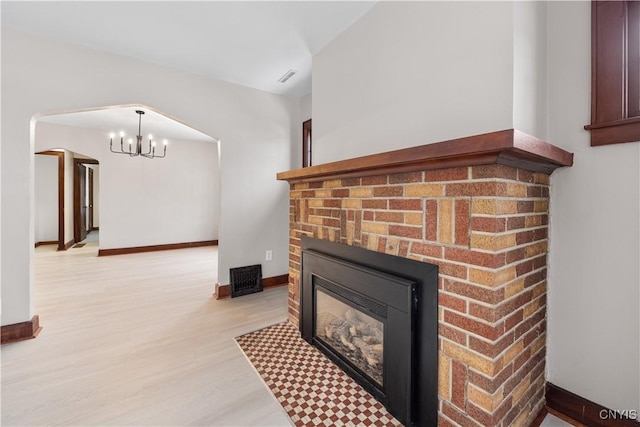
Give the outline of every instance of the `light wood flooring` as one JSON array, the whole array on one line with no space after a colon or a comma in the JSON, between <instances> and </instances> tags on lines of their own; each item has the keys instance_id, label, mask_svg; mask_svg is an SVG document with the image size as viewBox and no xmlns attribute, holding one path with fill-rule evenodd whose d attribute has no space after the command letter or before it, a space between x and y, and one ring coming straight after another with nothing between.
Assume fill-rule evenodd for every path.
<instances>
[{"instance_id":1,"label":"light wood flooring","mask_svg":"<svg viewBox=\"0 0 640 427\"><path fill-rule=\"evenodd\" d=\"M192 425L215 426L290 426L289 419L236 345L234 337L286 319L287 287L282 287L235 299L215 300L211 296L217 277L217 248L209 247L97 258L97 242L88 242L85 247L56 252L54 244L36 248L35 265L35 310L44 328L37 339L1 346L1 426L181 426ZM544 427L569 426L549 413L543 423Z\"/></svg>"},{"instance_id":2,"label":"light wood flooring","mask_svg":"<svg viewBox=\"0 0 640 427\"><path fill-rule=\"evenodd\" d=\"M93 242L82 248L72 248L65 252L55 252L55 246L41 246L35 250L35 313L39 315L43 330L36 339L2 346L1 421L3 426L23 425L32 426L148 425L267 426L288 426L290 421L237 346L234 337L287 319L287 287L277 288L258 294L216 301L211 296L217 277L217 248L208 247L97 258L97 243Z\"/></svg>"}]
</instances>

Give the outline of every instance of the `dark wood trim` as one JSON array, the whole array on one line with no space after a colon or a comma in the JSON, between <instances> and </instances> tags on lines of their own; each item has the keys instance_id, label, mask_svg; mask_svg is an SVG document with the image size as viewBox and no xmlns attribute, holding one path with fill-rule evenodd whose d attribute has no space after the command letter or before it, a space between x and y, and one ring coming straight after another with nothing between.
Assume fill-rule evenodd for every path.
<instances>
[{"instance_id":1,"label":"dark wood trim","mask_svg":"<svg viewBox=\"0 0 640 427\"><path fill-rule=\"evenodd\" d=\"M282 274L284 275L275 276L264 278L262 280L263 284L263 288L277 287L283 285L288 284L289 276L288 274Z\"/></svg>"},{"instance_id":2,"label":"dark wood trim","mask_svg":"<svg viewBox=\"0 0 640 427\"><path fill-rule=\"evenodd\" d=\"M302 168L312 166L312 118L302 123L303 132L302 139Z\"/></svg>"},{"instance_id":3,"label":"dark wood trim","mask_svg":"<svg viewBox=\"0 0 640 427\"><path fill-rule=\"evenodd\" d=\"M88 207L87 212L87 222L86 227L89 232L93 229L94 204L94 170L90 168L88 170L88 178L87 189L88 199L87 203Z\"/></svg>"},{"instance_id":4,"label":"dark wood trim","mask_svg":"<svg viewBox=\"0 0 640 427\"><path fill-rule=\"evenodd\" d=\"M639 21L640 11L637 1L591 1L591 124L583 127L590 132L591 146L597 146L620 143L640 141L640 101L638 93L640 73L639 41L640 27Z\"/></svg>"},{"instance_id":5,"label":"dark wood trim","mask_svg":"<svg viewBox=\"0 0 640 427\"><path fill-rule=\"evenodd\" d=\"M64 218L65 213L64 208L65 196L65 175L64 171L65 167L64 152L49 150L36 153L37 154L58 156L58 243L58 250L64 250L65 223Z\"/></svg>"},{"instance_id":6,"label":"dark wood trim","mask_svg":"<svg viewBox=\"0 0 640 427\"><path fill-rule=\"evenodd\" d=\"M534 419L531 425L531 427L538 427L541 425L545 418L548 413L546 406L543 406L538 413Z\"/></svg>"},{"instance_id":7,"label":"dark wood trim","mask_svg":"<svg viewBox=\"0 0 640 427\"><path fill-rule=\"evenodd\" d=\"M0 331L2 345L16 342L36 338L42 329L39 324L39 319L38 315L34 315L30 321L23 322L9 325L2 326Z\"/></svg>"},{"instance_id":8,"label":"dark wood trim","mask_svg":"<svg viewBox=\"0 0 640 427\"><path fill-rule=\"evenodd\" d=\"M585 126L585 129L590 130L591 134L591 146L599 146L620 143L640 141L640 117L628 119L620 120L613 122L590 125Z\"/></svg>"},{"instance_id":9,"label":"dark wood trim","mask_svg":"<svg viewBox=\"0 0 640 427\"><path fill-rule=\"evenodd\" d=\"M264 278L262 279L263 289L278 287L288 285L289 277L288 273L282 275ZM221 299L229 297L231 293L231 286L228 284L221 285L216 283L213 296L216 300Z\"/></svg>"},{"instance_id":10,"label":"dark wood trim","mask_svg":"<svg viewBox=\"0 0 640 427\"><path fill-rule=\"evenodd\" d=\"M229 284L223 285L216 283L214 289L213 297L217 300L229 297L231 292L231 288Z\"/></svg>"},{"instance_id":11,"label":"dark wood trim","mask_svg":"<svg viewBox=\"0 0 640 427\"><path fill-rule=\"evenodd\" d=\"M546 403L548 408L555 411L569 418L587 426L624 427L636 427L640 426L640 422L638 421L639 413L635 414L635 420L625 419L611 419L614 412L610 409L581 397L566 390L547 382L546 389ZM630 410L633 408L615 408L619 410L626 409ZM602 414L606 414L603 418Z\"/></svg>"},{"instance_id":12,"label":"dark wood trim","mask_svg":"<svg viewBox=\"0 0 640 427\"><path fill-rule=\"evenodd\" d=\"M99 231L99 227L93 227L92 226L91 231Z\"/></svg>"},{"instance_id":13,"label":"dark wood trim","mask_svg":"<svg viewBox=\"0 0 640 427\"><path fill-rule=\"evenodd\" d=\"M76 161L79 159L74 159L73 178L73 213L74 235L74 240L77 242L84 240L82 226L84 222L81 220L82 214L82 206L83 198L81 184L81 179L84 180L84 185L87 185L86 181L81 173L81 166L84 167L84 163Z\"/></svg>"},{"instance_id":14,"label":"dark wood trim","mask_svg":"<svg viewBox=\"0 0 640 427\"><path fill-rule=\"evenodd\" d=\"M71 240L65 243L61 249L59 247L58 250L67 250L73 246L75 243L76 245L76 241L75 239L71 239Z\"/></svg>"},{"instance_id":15,"label":"dark wood trim","mask_svg":"<svg viewBox=\"0 0 640 427\"><path fill-rule=\"evenodd\" d=\"M640 117L631 117L633 118L622 119L610 122L593 124L584 126L584 129L591 130L603 128L610 127L627 125L636 123L640 123Z\"/></svg>"},{"instance_id":16,"label":"dark wood trim","mask_svg":"<svg viewBox=\"0 0 640 427\"><path fill-rule=\"evenodd\" d=\"M627 4L627 64L627 117L640 117L640 23L640 2L636 1L628 1Z\"/></svg>"},{"instance_id":17,"label":"dark wood trim","mask_svg":"<svg viewBox=\"0 0 640 427\"><path fill-rule=\"evenodd\" d=\"M556 417L575 427L586 427L584 424L580 423L564 414L561 413L551 408L547 407L547 413Z\"/></svg>"},{"instance_id":18,"label":"dark wood trim","mask_svg":"<svg viewBox=\"0 0 640 427\"><path fill-rule=\"evenodd\" d=\"M134 247L106 249L99 249L98 256L107 256L128 254L169 250L208 246L218 246L218 240L210 240L208 241L190 242L158 245Z\"/></svg>"},{"instance_id":19,"label":"dark wood trim","mask_svg":"<svg viewBox=\"0 0 640 427\"><path fill-rule=\"evenodd\" d=\"M597 92L597 81L596 77L597 73L597 56L596 52L597 40L597 29L596 20L597 8L596 1L592 0L591 3L591 119L591 123L594 124L596 120L594 119L597 115L597 104L596 100Z\"/></svg>"},{"instance_id":20,"label":"dark wood trim","mask_svg":"<svg viewBox=\"0 0 640 427\"><path fill-rule=\"evenodd\" d=\"M64 153L60 153L58 157L59 162L58 165L58 200L59 206L58 219L59 235L58 250L65 248L65 201L65 158Z\"/></svg>"},{"instance_id":21,"label":"dark wood trim","mask_svg":"<svg viewBox=\"0 0 640 427\"><path fill-rule=\"evenodd\" d=\"M74 158L73 179L73 200L74 236L75 242L80 242L82 235L80 227L82 223L80 220L82 198L80 194L80 180L79 165L92 164L99 165L99 160L88 158ZM89 184L87 179L85 186Z\"/></svg>"},{"instance_id":22,"label":"dark wood trim","mask_svg":"<svg viewBox=\"0 0 640 427\"><path fill-rule=\"evenodd\" d=\"M35 245L36 248L43 245L53 245L53 244L57 245L58 243L58 241L39 241L41 242L36 242Z\"/></svg>"},{"instance_id":23,"label":"dark wood trim","mask_svg":"<svg viewBox=\"0 0 640 427\"><path fill-rule=\"evenodd\" d=\"M513 129L495 132L376 154L277 173L277 179L292 182L313 181L415 171L487 164L501 164L517 167L536 172L550 173L558 167L573 166L573 154L534 137Z\"/></svg>"},{"instance_id":24,"label":"dark wood trim","mask_svg":"<svg viewBox=\"0 0 640 427\"><path fill-rule=\"evenodd\" d=\"M99 161L95 159L87 158L74 158L74 163L75 165L80 164L99 164Z\"/></svg>"}]
</instances>

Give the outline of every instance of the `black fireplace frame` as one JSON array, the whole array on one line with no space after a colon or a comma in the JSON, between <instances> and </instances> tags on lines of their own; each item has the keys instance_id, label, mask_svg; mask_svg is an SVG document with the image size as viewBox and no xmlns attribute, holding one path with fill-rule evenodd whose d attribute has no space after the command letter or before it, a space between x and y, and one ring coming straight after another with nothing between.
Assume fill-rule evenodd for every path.
<instances>
[{"instance_id":1,"label":"black fireplace frame","mask_svg":"<svg viewBox=\"0 0 640 427\"><path fill-rule=\"evenodd\" d=\"M309 237L302 235L301 242L302 257L301 264L300 314L300 329L303 338L317 347L333 360L385 406L399 421L408 426L426 426L437 425L438 345L438 269L436 265ZM377 385L351 364L346 362L320 339L314 337L314 297L315 289L314 278L321 278L322 287L327 288L327 281L332 286L343 287L387 306L387 313L397 320L408 329L407 333L388 334L388 324L384 321L384 377L383 386ZM410 354L393 353L390 349L405 348ZM363 307L349 303L362 311ZM350 284L344 285L345 275ZM379 285L368 286L377 280ZM386 376L393 371L393 377Z\"/></svg>"}]
</instances>

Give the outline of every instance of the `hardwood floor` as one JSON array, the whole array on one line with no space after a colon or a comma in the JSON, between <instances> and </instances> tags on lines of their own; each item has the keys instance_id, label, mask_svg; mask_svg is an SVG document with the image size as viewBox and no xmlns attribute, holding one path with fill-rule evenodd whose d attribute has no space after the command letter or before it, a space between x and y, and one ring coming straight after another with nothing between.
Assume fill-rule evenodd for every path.
<instances>
[{"instance_id":1,"label":"hardwood floor","mask_svg":"<svg viewBox=\"0 0 640 427\"><path fill-rule=\"evenodd\" d=\"M235 344L234 337L287 319L287 288L283 287L235 299L214 300L211 295L217 278L216 247L206 247L97 258L97 243L89 243L84 247L56 253L54 245L36 248L35 265L35 312L39 315L43 329L37 339L2 346L2 425L73 425L78 426L101 425L214 425L290 426L288 418Z\"/></svg>"}]
</instances>

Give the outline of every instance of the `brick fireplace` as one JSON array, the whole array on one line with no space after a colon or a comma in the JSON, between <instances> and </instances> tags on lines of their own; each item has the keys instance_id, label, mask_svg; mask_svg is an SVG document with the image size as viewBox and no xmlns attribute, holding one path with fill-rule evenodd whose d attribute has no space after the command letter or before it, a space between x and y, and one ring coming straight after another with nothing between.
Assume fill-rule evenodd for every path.
<instances>
[{"instance_id":1,"label":"brick fireplace","mask_svg":"<svg viewBox=\"0 0 640 427\"><path fill-rule=\"evenodd\" d=\"M304 235L438 265L438 418L440 426L496 426L529 425L544 406L546 335L546 289L549 207L549 177L555 168L572 165L572 154L516 130L506 130L280 173L277 178L290 182L289 321L298 325L300 308L300 238Z\"/></svg>"}]
</instances>

